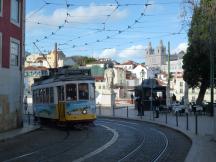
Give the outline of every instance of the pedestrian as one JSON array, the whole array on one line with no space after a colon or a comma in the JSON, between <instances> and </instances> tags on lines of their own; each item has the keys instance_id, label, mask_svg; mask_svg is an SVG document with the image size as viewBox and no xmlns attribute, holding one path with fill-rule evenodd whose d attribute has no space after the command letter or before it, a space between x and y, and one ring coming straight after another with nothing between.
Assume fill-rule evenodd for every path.
<instances>
[{"instance_id":1,"label":"pedestrian","mask_svg":"<svg viewBox=\"0 0 216 162\"><path fill-rule=\"evenodd\" d=\"M176 101L176 97L174 93L172 96L172 103L175 103Z\"/></svg>"},{"instance_id":2,"label":"pedestrian","mask_svg":"<svg viewBox=\"0 0 216 162\"><path fill-rule=\"evenodd\" d=\"M27 96L25 96L23 104L24 106L25 115L26 114L28 106L27 100Z\"/></svg>"},{"instance_id":3,"label":"pedestrian","mask_svg":"<svg viewBox=\"0 0 216 162\"><path fill-rule=\"evenodd\" d=\"M141 116L141 97L139 95L136 99L136 102L138 111L138 115L136 116Z\"/></svg>"},{"instance_id":4,"label":"pedestrian","mask_svg":"<svg viewBox=\"0 0 216 162\"><path fill-rule=\"evenodd\" d=\"M155 106L156 118L159 118L159 110L160 102L158 97L156 95L155 100Z\"/></svg>"},{"instance_id":5,"label":"pedestrian","mask_svg":"<svg viewBox=\"0 0 216 162\"><path fill-rule=\"evenodd\" d=\"M135 103L134 102L134 96L135 95L131 94L131 104Z\"/></svg>"}]
</instances>

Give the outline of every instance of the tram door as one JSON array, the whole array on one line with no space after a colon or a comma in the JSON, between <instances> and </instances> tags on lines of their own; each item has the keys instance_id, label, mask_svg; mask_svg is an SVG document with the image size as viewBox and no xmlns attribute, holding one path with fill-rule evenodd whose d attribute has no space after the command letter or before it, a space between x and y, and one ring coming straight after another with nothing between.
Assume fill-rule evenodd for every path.
<instances>
[{"instance_id":1,"label":"tram door","mask_svg":"<svg viewBox=\"0 0 216 162\"><path fill-rule=\"evenodd\" d=\"M59 86L57 87L58 101L58 106L59 120L61 121L65 121L65 106L64 97L65 99L64 94L64 86Z\"/></svg>"}]
</instances>

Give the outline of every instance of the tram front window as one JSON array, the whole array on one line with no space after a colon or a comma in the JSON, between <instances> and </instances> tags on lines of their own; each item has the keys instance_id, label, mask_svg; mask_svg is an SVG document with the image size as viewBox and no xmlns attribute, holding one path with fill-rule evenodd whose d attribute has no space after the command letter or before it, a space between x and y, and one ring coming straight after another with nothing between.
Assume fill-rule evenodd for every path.
<instances>
[{"instance_id":1,"label":"tram front window","mask_svg":"<svg viewBox=\"0 0 216 162\"><path fill-rule=\"evenodd\" d=\"M96 84L92 83L90 85L90 100L95 100L95 85Z\"/></svg>"},{"instance_id":2,"label":"tram front window","mask_svg":"<svg viewBox=\"0 0 216 162\"><path fill-rule=\"evenodd\" d=\"M72 101L70 100L75 101L77 100L77 91L76 84L69 84L67 85L66 86L66 100L68 101Z\"/></svg>"},{"instance_id":3,"label":"tram front window","mask_svg":"<svg viewBox=\"0 0 216 162\"><path fill-rule=\"evenodd\" d=\"M82 100L89 100L89 96L88 83L80 83L78 87L79 91L79 99Z\"/></svg>"}]
</instances>

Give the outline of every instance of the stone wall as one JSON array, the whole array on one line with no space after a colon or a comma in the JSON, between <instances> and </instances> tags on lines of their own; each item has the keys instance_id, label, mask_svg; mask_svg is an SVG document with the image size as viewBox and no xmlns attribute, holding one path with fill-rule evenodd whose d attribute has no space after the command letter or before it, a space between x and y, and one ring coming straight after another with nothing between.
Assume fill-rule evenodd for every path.
<instances>
[{"instance_id":1,"label":"stone wall","mask_svg":"<svg viewBox=\"0 0 216 162\"><path fill-rule=\"evenodd\" d=\"M22 126L22 90L21 85L22 87L21 73L19 69L18 68L14 69L13 68L9 69L2 69L0 67L0 132L1 132L12 129Z\"/></svg>"},{"instance_id":2,"label":"stone wall","mask_svg":"<svg viewBox=\"0 0 216 162\"><path fill-rule=\"evenodd\" d=\"M216 106L214 106L214 138L216 142Z\"/></svg>"},{"instance_id":3,"label":"stone wall","mask_svg":"<svg viewBox=\"0 0 216 162\"><path fill-rule=\"evenodd\" d=\"M3 95L0 95L0 132L1 132L12 129L19 127L23 126L22 125L22 111L18 109L18 104L16 110L18 111L12 112L9 111L9 106L8 97Z\"/></svg>"}]
</instances>

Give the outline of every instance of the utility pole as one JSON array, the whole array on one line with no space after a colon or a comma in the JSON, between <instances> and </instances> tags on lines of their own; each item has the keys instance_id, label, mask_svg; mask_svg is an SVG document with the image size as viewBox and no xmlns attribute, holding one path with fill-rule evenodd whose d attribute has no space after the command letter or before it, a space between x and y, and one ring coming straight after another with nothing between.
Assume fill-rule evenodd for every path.
<instances>
[{"instance_id":1,"label":"utility pole","mask_svg":"<svg viewBox=\"0 0 216 162\"><path fill-rule=\"evenodd\" d=\"M213 44L212 36L210 36L210 43L209 41L210 45L210 80L211 96L211 116L215 115L214 112L214 52L212 48L212 42ZM212 21L210 21L209 30L210 32L208 33L212 33Z\"/></svg>"},{"instance_id":2,"label":"utility pole","mask_svg":"<svg viewBox=\"0 0 216 162\"><path fill-rule=\"evenodd\" d=\"M55 66L53 67L58 68L58 54L57 47L57 43L55 43L55 47L54 51L55 57Z\"/></svg>"},{"instance_id":3,"label":"utility pole","mask_svg":"<svg viewBox=\"0 0 216 162\"><path fill-rule=\"evenodd\" d=\"M166 90L166 101L167 109L170 105L170 42L168 42L168 82Z\"/></svg>"}]
</instances>

